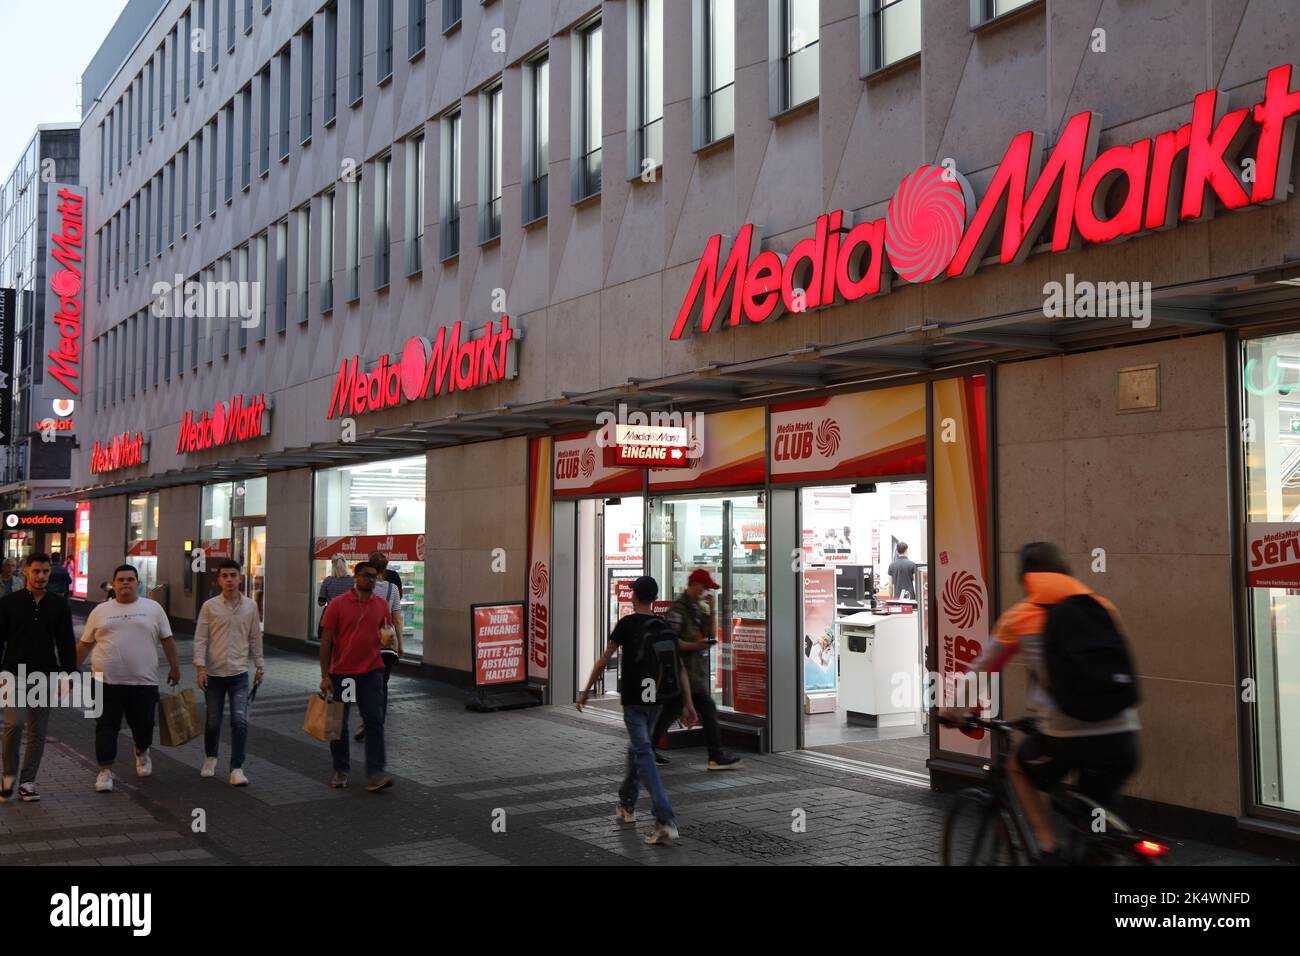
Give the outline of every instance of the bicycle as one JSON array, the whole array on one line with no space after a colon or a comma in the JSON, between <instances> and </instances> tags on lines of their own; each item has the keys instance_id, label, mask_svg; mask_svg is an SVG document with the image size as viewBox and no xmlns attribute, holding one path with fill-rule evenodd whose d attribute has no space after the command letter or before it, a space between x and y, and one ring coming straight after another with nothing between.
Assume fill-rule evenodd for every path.
<instances>
[{"instance_id":1,"label":"bicycle","mask_svg":"<svg viewBox=\"0 0 1300 956\"><path fill-rule=\"evenodd\" d=\"M1030 829L1019 809L1005 766L1013 731L1032 732L1037 722L1032 718L1009 721L971 717L962 722L965 729L984 728L993 734L992 754L986 784L961 791L943 826L942 865L1017 865L1023 862L1038 863L1039 855ZM1070 864L1160 866L1168 850L1167 846L1124 822L1110 809L1064 785L1051 793L1052 808L1066 820L1066 836L1057 853Z\"/></svg>"}]
</instances>

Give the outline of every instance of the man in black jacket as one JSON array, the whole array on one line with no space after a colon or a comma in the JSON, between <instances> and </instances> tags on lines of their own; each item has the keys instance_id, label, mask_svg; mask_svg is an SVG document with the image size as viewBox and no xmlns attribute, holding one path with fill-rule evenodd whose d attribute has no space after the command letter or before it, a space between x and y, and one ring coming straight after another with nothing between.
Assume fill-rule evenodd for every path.
<instances>
[{"instance_id":1,"label":"man in black jacket","mask_svg":"<svg viewBox=\"0 0 1300 956\"><path fill-rule=\"evenodd\" d=\"M0 800L8 800L13 794L16 777L18 796L25 802L40 800L35 783L43 751L50 707L57 705L60 675L76 671L76 644L70 607L64 598L47 591L52 562L46 553L33 553L24 558L25 588L0 598L0 680L8 684L5 692ZM43 702L35 707L27 697L32 693L31 674L46 683ZM22 728L20 707L26 711L27 749L20 771L19 762Z\"/></svg>"}]
</instances>

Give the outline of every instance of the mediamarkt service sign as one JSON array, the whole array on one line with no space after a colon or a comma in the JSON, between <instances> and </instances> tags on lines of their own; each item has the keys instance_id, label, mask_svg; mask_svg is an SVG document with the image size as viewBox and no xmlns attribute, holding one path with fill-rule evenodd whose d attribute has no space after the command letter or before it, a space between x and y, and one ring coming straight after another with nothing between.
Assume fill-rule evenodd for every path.
<instances>
[{"instance_id":1,"label":"mediamarkt service sign","mask_svg":"<svg viewBox=\"0 0 1300 956\"><path fill-rule=\"evenodd\" d=\"M911 284L971 275L1001 232L996 254L1002 265L1023 261L1050 220L1050 251L1059 252L1082 242L1103 243L1212 216L1217 203L1230 210L1288 199L1296 119L1300 109L1300 92L1292 91L1292 65L1281 65L1267 72L1264 100L1253 106L1224 112L1221 92L1211 89L1195 97L1190 123L1096 155L1101 116L1091 111L1071 116L1045 163L1037 134L1024 131L1013 138L978 206L968 180L954 169L924 165L903 179L881 219L856 223L842 210L818 217L813 236L797 242L787 256L759 249L760 238L752 224L743 225L724 260L721 234L710 237L669 336L676 340L694 326L707 333L721 316L729 326L768 321L786 311L799 312L888 292L892 274ZM1253 163L1241 163L1238 153L1253 134L1259 138ZM1114 196L1119 206L1113 215L1105 214Z\"/></svg>"}]
</instances>

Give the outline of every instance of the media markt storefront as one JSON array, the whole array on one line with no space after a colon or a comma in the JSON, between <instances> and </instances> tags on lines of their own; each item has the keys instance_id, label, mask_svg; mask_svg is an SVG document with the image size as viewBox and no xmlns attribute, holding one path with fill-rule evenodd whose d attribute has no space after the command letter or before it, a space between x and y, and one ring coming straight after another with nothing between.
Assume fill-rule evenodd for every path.
<instances>
[{"instance_id":1,"label":"media markt storefront","mask_svg":"<svg viewBox=\"0 0 1300 956\"><path fill-rule=\"evenodd\" d=\"M599 430L533 439L530 448L530 677L556 704L574 700L621 608L617 582L645 573L660 582L659 614L685 590L691 571L704 569L716 583L717 644L708 652L710 685L724 730L734 745L777 751L827 743L868 746L879 740L912 737L934 758L968 762L987 755L987 740L926 723L925 672L963 673L988 640L991 582L988 422L991 371L868 389L830 391L802 399L678 416L691 447L686 467L612 467ZM641 554L609 556L610 538L589 525L611 501L639 503L643 522L617 520L644 535ZM915 567L901 584L889 576L896 561L909 554ZM610 699L617 691L615 670L600 689Z\"/></svg>"}]
</instances>

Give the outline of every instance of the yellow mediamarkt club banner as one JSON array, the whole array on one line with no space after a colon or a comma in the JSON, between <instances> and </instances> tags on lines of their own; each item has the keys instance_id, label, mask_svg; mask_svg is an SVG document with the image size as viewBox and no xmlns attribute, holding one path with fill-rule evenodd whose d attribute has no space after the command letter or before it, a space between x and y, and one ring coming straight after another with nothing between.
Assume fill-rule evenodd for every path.
<instances>
[{"instance_id":1,"label":"yellow mediamarkt club banner","mask_svg":"<svg viewBox=\"0 0 1300 956\"><path fill-rule=\"evenodd\" d=\"M949 675L964 674L981 653L989 639L990 619L989 531L987 475L986 380L983 375L934 381L932 397L934 536L932 592L937 614L936 638L938 669L945 687L950 686ZM991 752L985 731L966 732L940 725L938 729L938 750L987 757Z\"/></svg>"},{"instance_id":2,"label":"yellow mediamarkt club banner","mask_svg":"<svg viewBox=\"0 0 1300 956\"><path fill-rule=\"evenodd\" d=\"M546 682L549 676L549 589L551 564L552 518L552 439L548 436L529 441L529 511L528 572L526 584L526 596L528 611L528 678Z\"/></svg>"},{"instance_id":3,"label":"yellow mediamarkt club banner","mask_svg":"<svg viewBox=\"0 0 1300 956\"><path fill-rule=\"evenodd\" d=\"M704 415L701 419L694 415L688 429L690 444L689 468L654 468L649 471L649 484L652 492L698 488L742 487L765 484L765 465L766 411L762 406Z\"/></svg>"}]
</instances>

